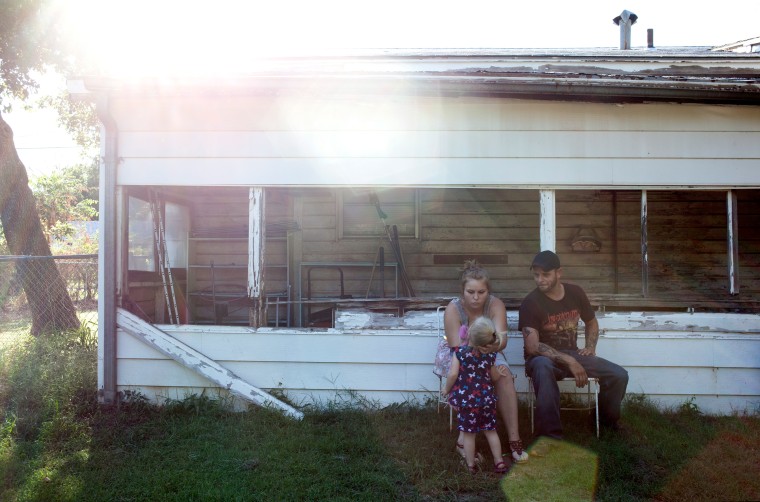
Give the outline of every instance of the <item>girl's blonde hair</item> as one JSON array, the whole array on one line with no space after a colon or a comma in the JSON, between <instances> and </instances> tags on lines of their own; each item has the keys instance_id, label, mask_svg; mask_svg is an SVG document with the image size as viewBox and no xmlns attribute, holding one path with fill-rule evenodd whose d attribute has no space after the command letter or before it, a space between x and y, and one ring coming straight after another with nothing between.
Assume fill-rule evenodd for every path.
<instances>
[{"instance_id":1,"label":"girl's blonde hair","mask_svg":"<svg viewBox=\"0 0 760 502\"><path fill-rule=\"evenodd\" d=\"M496 340L501 341L500 334L496 333L496 329L494 323L490 318L483 316L476 318L468 329L469 344L474 347L482 347L492 344Z\"/></svg>"},{"instance_id":2,"label":"girl's blonde hair","mask_svg":"<svg viewBox=\"0 0 760 502\"><path fill-rule=\"evenodd\" d=\"M461 284L462 291L463 291L468 280L473 280L484 281L490 293L491 289L490 284L490 278L488 272L481 266L477 260L473 259L465 261L462 269Z\"/></svg>"}]
</instances>

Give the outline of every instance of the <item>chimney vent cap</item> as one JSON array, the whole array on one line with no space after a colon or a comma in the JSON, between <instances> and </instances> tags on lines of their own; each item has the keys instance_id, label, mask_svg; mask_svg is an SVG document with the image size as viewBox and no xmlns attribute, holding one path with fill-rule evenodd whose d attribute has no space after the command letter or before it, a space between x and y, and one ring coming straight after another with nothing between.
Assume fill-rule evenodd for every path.
<instances>
[{"instance_id":1,"label":"chimney vent cap","mask_svg":"<svg viewBox=\"0 0 760 502\"><path fill-rule=\"evenodd\" d=\"M621 14L613 19L613 21L616 25L620 25L620 21L626 22L630 20L630 24L635 24L637 20L638 16L634 13L627 10L623 10Z\"/></svg>"}]
</instances>

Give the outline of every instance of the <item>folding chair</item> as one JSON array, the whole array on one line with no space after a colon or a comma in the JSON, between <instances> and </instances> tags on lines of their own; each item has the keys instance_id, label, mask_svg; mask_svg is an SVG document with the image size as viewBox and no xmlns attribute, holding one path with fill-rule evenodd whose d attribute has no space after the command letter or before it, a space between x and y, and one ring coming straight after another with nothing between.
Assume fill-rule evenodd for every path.
<instances>
[{"instance_id":1,"label":"folding chair","mask_svg":"<svg viewBox=\"0 0 760 502\"><path fill-rule=\"evenodd\" d=\"M599 380L595 377L589 377L585 391L575 386L575 378L569 377L560 380L557 382L560 388L560 394L572 395L571 403L581 403L574 406L561 406L559 410L589 411L593 408L595 410L596 436L599 437L600 432L598 398L599 392ZM531 423L531 433L534 432L535 391L533 386L532 379L528 376L528 400L530 409ZM563 382L572 382L572 388L567 384Z\"/></svg>"},{"instance_id":2,"label":"folding chair","mask_svg":"<svg viewBox=\"0 0 760 502\"><path fill-rule=\"evenodd\" d=\"M440 413L441 406L448 407L449 409L449 422L450 432L453 428L453 409L447 399L444 397L442 392L446 375L439 375L436 373L439 379L439 392L437 398L437 412ZM442 328L441 323L441 310L446 308L444 306L439 306L436 311L438 336L437 340L440 342L442 338L446 342L445 332Z\"/></svg>"}]
</instances>

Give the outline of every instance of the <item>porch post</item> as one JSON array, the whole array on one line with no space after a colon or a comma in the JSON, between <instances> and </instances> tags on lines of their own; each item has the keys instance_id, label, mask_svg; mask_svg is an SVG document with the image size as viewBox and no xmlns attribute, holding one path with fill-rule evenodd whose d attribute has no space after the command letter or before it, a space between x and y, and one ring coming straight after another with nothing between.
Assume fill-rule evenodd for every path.
<instances>
[{"instance_id":1,"label":"porch post","mask_svg":"<svg viewBox=\"0 0 760 502\"><path fill-rule=\"evenodd\" d=\"M98 301L99 332L98 355L99 360L98 379L98 401L103 404L114 404L117 399L116 309L116 296L119 285L116 247L118 243L118 213L122 208L118 205L116 175L118 163L118 133L116 124L110 114L107 95L102 95L97 98L96 109L101 125L101 139L102 137L99 191L99 206L100 210L99 227L101 242L98 253L99 281Z\"/></svg>"},{"instance_id":2,"label":"porch post","mask_svg":"<svg viewBox=\"0 0 760 502\"><path fill-rule=\"evenodd\" d=\"M729 294L736 295L739 293L739 288L737 272L738 260L738 225L737 202L736 193L732 190L728 190L727 195L727 248L729 287Z\"/></svg>"},{"instance_id":3,"label":"porch post","mask_svg":"<svg viewBox=\"0 0 760 502\"><path fill-rule=\"evenodd\" d=\"M547 250L556 251L556 213L555 190L540 190L540 251Z\"/></svg>"},{"instance_id":4,"label":"porch post","mask_svg":"<svg viewBox=\"0 0 760 502\"><path fill-rule=\"evenodd\" d=\"M265 200L264 189L260 187L251 187L249 191L249 228L248 237L249 241L248 252L248 295L252 302L249 312L249 322L250 326L257 328L267 323L265 308L266 304L265 291L264 263L265 247L265 220L264 216Z\"/></svg>"},{"instance_id":5,"label":"porch post","mask_svg":"<svg viewBox=\"0 0 760 502\"><path fill-rule=\"evenodd\" d=\"M641 198L641 252L642 274L642 297L648 297L648 248L647 225L647 191L642 189Z\"/></svg>"}]
</instances>

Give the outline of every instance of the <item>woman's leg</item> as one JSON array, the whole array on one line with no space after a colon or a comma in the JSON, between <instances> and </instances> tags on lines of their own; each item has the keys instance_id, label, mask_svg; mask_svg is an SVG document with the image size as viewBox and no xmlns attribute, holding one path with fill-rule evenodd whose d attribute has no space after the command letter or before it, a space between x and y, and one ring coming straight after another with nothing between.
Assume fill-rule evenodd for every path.
<instances>
[{"instance_id":1,"label":"woman's leg","mask_svg":"<svg viewBox=\"0 0 760 502\"><path fill-rule=\"evenodd\" d=\"M514 384L514 378L507 367L508 376L497 379L495 386L498 398L498 406L499 412L506 425L507 433L509 441L520 441L520 436L518 418L518 408L517 393Z\"/></svg>"}]
</instances>

